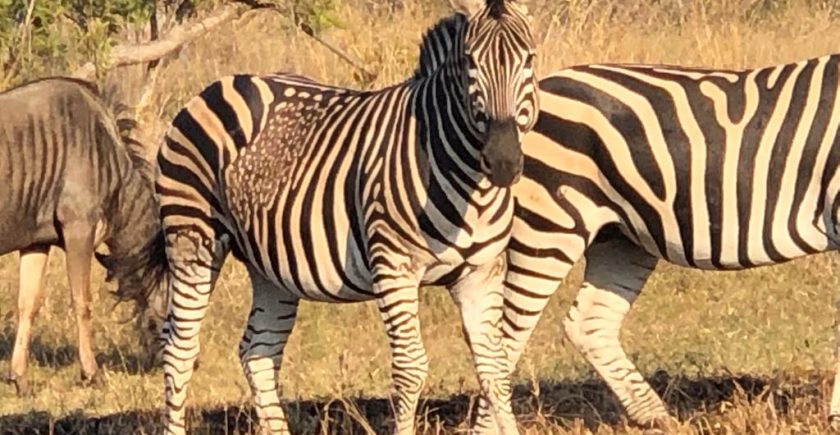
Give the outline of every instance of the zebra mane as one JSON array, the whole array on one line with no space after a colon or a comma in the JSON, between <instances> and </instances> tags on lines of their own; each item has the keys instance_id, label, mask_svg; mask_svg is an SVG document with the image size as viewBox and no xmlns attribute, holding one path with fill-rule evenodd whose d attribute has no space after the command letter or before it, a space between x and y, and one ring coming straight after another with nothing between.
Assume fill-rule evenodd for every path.
<instances>
[{"instance_id":1,"label":"zebra mane","mask_svg":"<svg viewBox=\"0 0 840 435\"><path fill-rule=\"evenodd\" d=\"M486 6L488 10L488 15L493 18L498 19L502 16L505 11L505 0L486 0Z\"/></svg>"},{"instance_id":2,"label":"zebra mane","mask_svg":"<svg viewBox=\"0 0 840 435\"><path fill-rule=\"evenodd\" d=\"M462 28L467 24L467 17L462 14L458 13L451 16L441 19L424 34L420 47L419 61L418 66L413 75L413 80L423 79L432 76L453 54L453 48L456 44Z\"/></svg>"}]
</instances>

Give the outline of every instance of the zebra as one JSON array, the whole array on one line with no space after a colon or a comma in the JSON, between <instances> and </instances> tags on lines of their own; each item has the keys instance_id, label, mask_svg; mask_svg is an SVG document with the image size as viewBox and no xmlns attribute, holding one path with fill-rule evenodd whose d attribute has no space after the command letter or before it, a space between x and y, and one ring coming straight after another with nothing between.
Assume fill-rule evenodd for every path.
<instances>
[{"instance_id":1,"label":"zebra","mask_svg":"<svg viewBox=\"0 0 840 435\"><path fill-rule=\"evenodd\" d=\"M561 70L540 80L541 112L534 130L523 138L524 176L514 188L516 203L513 234L510 242L502 328L506 350L512 371L546 304L577 259L586 258L584 281L564 321L565 335L614 392L634 423L670 428L674 424L661 400L627 357L618 341L621 324L659 259L687 267L708 270L736 270L781 263L802 256L836 250L840 244L840 99L838 95L840 56L836 54L783 65L747 70L713 70L664 65L580 65ZM833 426L840 425L840 362L838 358L829 414ZM487 421L487 403L482 403L478 418ZM837 325L837 353L840 357L840 329Z\"/></svg>"},{"instance_id":2,"label":"zebra","mask_svg":"<svg viewBox=\"0 0 840 435\"><path fill-rule=\"evenodd\" d=\"M356 91L322 84L296 74L232 75L210 84L177 114L159 152L157 187L171 279L169 313L163 329L166 424L167 433L185 433L185 394L199 350L198 334L221 265L230 252L246 265L253 288L253 304L238 352L253 395L262 431L288 434L288 424L280 400L277 380L284 349L301 300L341 303L375 300L390 342L396 418L394 433L413 433L415 409L429 369L418 320L418 285L446 285L458 307L484 396L489 398L498 432L518 433L511 409L509 380L498 375L505 372L500 333L505 254L513 217L512 185L518 180L523 160L519 138L534 125L538 111L535 45L525 7L509 0L488 0L459 6L459 12L438 22L422 38L419 66L408 81L379 91Z\"/></svg>"},{"instance_id":3,"label":"zebra","mask_svg":"<svg viewBox=\"0 0 840 435\"><path fill-rule=\"evenodd\" d=\"M96 247L103 243L111 253L95 255L107 271L107 281L118 281L117 300L134 300L143 342L151 355L156 352L157 336L165 311L166 273L163 238L154 189L153 170L143 156L139 144L119 134L130 127L128 120L118 120L91 83L69 78L53 77L34 81L0 93L0 175L0 244L0 254L19 251L20 282L18 298L16 338L6 381L14 384L18 395L25 395L30 391L26 376L32 324L43 299L43 278L50 248L57 245L66 251L66 265L78 329L79 356L82 382L101 386L104 381L93 354L90 309L90 264Z\"/></svg>"}]
</instances>

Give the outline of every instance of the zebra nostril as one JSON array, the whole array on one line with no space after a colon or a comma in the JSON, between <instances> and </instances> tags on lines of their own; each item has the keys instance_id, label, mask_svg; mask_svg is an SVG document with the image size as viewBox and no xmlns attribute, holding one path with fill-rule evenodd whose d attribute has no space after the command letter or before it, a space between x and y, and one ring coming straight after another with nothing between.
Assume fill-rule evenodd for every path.
<instances>
[{"instance_id":1,"label":"zebra nostril","mask_svg":"<svg viewBox=\"0 0 840 435\"><path fill-rule=\"evenodd\" d=\"M521 167L513 161L501 161L492 166L489 176L491 183L498 187L508 187L515 183L519 178L521 174Z\"/></svg>"}]
</instances>

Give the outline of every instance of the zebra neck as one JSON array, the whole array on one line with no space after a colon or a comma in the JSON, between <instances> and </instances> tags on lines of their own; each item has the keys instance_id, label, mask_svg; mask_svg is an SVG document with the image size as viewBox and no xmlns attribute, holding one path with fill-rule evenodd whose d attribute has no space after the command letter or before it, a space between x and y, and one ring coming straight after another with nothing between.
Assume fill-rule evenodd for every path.
<instances>
[{"instance_id":1,"label":"zebra neck","mask_svg":"<svg viewBox=\"0 0 840 435\"><path fill-rule=\"evenodd\" d=\"M429 163L439 168L440 173L447 177L456 177L475 187L485 179L480 167L480 152L483 144L478 131L472 123L467 111L466 102L466 94L456 66L452 68L441 68L421 83L417 89L418 93L415 103L415 111L423 149L428 158Z\"/></svg>"}]
</instances>

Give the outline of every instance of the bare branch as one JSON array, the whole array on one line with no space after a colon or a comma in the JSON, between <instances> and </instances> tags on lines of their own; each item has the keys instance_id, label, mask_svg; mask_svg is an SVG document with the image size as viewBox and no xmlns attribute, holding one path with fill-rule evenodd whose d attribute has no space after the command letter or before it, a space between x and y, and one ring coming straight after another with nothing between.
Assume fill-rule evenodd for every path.
<instances>
[{"instance_id":1,"label":"bare branch","mask_svg":"<svg viewBox=\"0 0 840 435\"><path fill-rule=\"evenodd\" d=\"M320 37L308 26L304 24L299 25L299 27L304 33L329 50L352 67L358 70L363 81L367 84L372 83L378 76L378 74L372 73L358 62L355 61L346 53Z\"/></svg>"},{"instance_id":2,"label":"bare branch","mask_svg":"<svg viewBox=\"0 0 840 435\"><path fill-rule=\"evenodd\" d=\"M292 16L291 19L295 27L314 40L326 48L342 60L359 72L359 75L365 84L369 84L376 80L378 74L372 72L363 66L361 61L356 61L348 54L323 38L317 35L313 28L308 24L295 15L294 9L284 8L274 3L257 0L236 0L249 5L253 9L267 9L283 16L287 14Z\"/></svg>"},{"instance_id":3,"label":"bare branch","mask_svg":"<svg viewBox=\"0 0 840 435\"><path fill-rule=\"evenodd\" d=\"M104 65L105 70L123 66L156 61L176 51L182 46L224 23L240 15L248 7L240 2L234 2L224 5L202 20L198 22L175 27L160 39L140 44L121 44L112 48L110 55ZM88 63L79 68L72 75L76 77L91 79L96 73L96 66L92 63Z\"/></svg>"},{"instance_id":4,"label":"bare branch","mask_svg":"<svg viewBox=\"0 0 840 435\"><path fill-rule=\"evenodd\" d=\"M161 39L147 43L132 45L118 45L112 49L107 67L116 67L133 64L149 62L159 59L175 51L184 44L201 36L207 32L240 14L244 8L238 4L229 4L224 6L199 22L182 27L176 27Z\"/></svg>"}]
</instances>

